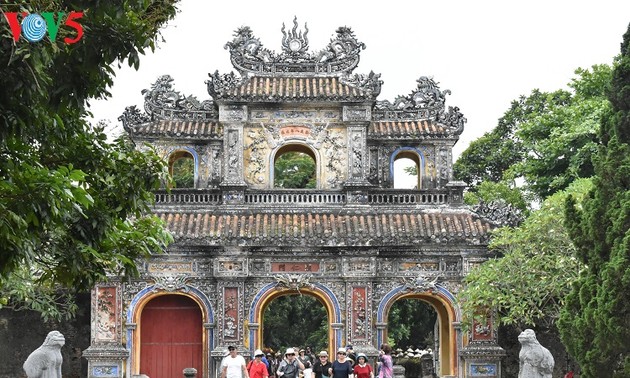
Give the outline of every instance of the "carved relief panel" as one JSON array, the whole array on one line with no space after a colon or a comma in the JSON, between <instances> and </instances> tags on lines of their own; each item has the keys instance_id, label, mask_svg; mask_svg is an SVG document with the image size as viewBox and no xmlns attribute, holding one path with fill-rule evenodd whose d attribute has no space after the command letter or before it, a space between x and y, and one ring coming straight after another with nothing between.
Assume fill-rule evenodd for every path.
<instances>
[{"instance_id":1,"label":"carved relief panel","mask_svg":"<svg viewBox=\"0 0 630 378\"><path fill-rule=\"evenodd\" d=\"M217 345L243 345L244 322L245 321L243 304L244 302L244 284L241 282L235 282L223 281L218 283L216 290L216 302L217 308L216 312L217 332Z\"/></svg>"},{"instance_id":2,"label":"carved relief panel","mask_svg":"<svg viewBox=\"0 0 630 378\"><path fill-rule=\"evenodd\" d=\"M117 284L97 284L93 290L92 299L92 329L91 331L93 342L114 342L119 341L122 334L121 329L121 323L122 304L120 292L120 286Z\"/></svg>"},{"instance_id":3,"label":"carved relief panel","mask_svg":"<svg viewBox=\"0 0 630 378\"><path fill-rule=\"evenodd\" d=\"M349 174L348 181L360 183L366 180L369 164L366 157L366 128L363 126L350 126L348 129L348 150Z\"/></svg>"},{"instance_id":4,"label":"carved relief panel","mask_svg":"<svg viewBox=\"0 0 630 378\"><path fill-rule=\"evenodd\" d=\"M367 343L371 340L372 332L371 328L372 310L370 304L371 290L371 286L365 285L359 285L357 286L351 286L350 290L349 309L350 318L348 321L348 339L353 343Z\"/></svg>"},{"instance_id":5,"label":"carved relief panel","mask_svg":"<svg viewBox=\"0 0 630 378\"><path fill-rule=\"evenodd\" d=\"M251 113L251 117L261 121L246 126L244 130L244 170L245 179L250 188L264 189L273 187L272 176L274 160L279 156L274 156L281 147L295 145L297 150L306 148L312 151L316 161L317 182L320 189L335 189L340 187L346 176L345 152L346 148L345 128L327 122L323 124L322 120L338 118L338 114L332 111L306 111L288 110L276 111L258 110ZM277 119L279 115L294 117L290 121ZM309 119L303 118L310 115L314 118Z\"/></svg>"}]
</instances>

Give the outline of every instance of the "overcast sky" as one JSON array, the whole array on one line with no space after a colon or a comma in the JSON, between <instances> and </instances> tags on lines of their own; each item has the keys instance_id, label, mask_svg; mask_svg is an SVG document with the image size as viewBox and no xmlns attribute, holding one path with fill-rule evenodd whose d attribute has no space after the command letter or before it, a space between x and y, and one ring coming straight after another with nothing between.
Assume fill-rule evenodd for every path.
<instances>
[{"instance_id":1,"label":"overcast sky","mask_svg":"<svg viewBox=\"0 0 630 378\"><path fill-rule=\"evenodd\" d=\"M183 0L179 5L180 12L162 32L164 40L156 52L142 57L139 72L125 66L118 71L111 99L92 103L95 119L106 119L118 125L117 118L128 105L144 105L141 90L149 87L159 75L170 74L174 79L175 89L186 95L195 95L201 100L209 98L204 82L209 72L227 73L233 69L224 43L232 40L233 31L243 25L249 26L265 47L281 52L282 24L292 27L296 15L301 29L307 22L310 52L323 49L339 26L351 26L358 40L367 44L355 73L379 72L384 83L379 100L392 100L398 95L408 95L416 86L416 80L421 76L433 77L442 90L450 89L452 94L446 98L446 106L458 106L468 121L455 150L457 155L473 140L494 127L513 99L534 89L553 90L566 87L576 68L611 62L618 53L622 37L630 21L630 1L557 1L553 0L505 1L381 1L372 3L365 1L228 1Z\"/></svg>"}]
</instances>

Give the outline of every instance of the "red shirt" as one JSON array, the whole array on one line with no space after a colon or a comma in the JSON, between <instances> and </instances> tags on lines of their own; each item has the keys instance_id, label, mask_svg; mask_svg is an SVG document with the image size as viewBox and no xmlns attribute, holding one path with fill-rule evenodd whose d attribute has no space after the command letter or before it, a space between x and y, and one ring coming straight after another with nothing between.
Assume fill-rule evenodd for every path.
<instances>
[{"instance_id":1,"label":"red shirt","mask_svg":"<svg viewBox=\"0 0 630 378\"><path fill-rule=\"evenodd\" d=\"M248 370L250 378L261 378L268 377L268 372L267 367L265 363L261 361L259 362L255 360L253 360L252 362L251 360Z\"/></svg>"},{"instance_id":2,"label":"red shirt","mask_svg":"<svg viewBox=\"0 0 630 378\"><path fill-rule=\"evenodd\" d=\"M371 365L367 364L366 365L362 367L358 364L357 363L354 367L354 373L356 378L370 378L371 376L372 369Z\"/></svg>"}]
</instances>

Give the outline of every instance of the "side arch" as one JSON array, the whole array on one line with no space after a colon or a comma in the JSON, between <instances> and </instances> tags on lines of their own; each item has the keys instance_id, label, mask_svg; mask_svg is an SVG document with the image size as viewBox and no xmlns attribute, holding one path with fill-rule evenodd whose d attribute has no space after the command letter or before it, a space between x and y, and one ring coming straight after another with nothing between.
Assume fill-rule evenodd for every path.
<instances>
[{"instance_id":1,"label":"side arch","mask_svg":"<svg viewBox=\"0 0 630 378\"><path fill-rule=\"evenodd\" d=\"M193 158L194 171L193 188L197 188L198 186L200 168L199 163L200 165L200 160L199 155L195 149L188 146L177 146L172 148L167 151L164 158L168 164L169 173L172 174L172 168L170 160L173 155L182 152L190 154Z\"/></svg>"},{"instance_id":2,"label":"side arch","mask_svg":"<svg viewBox=\"0 0 630 378\"><path fill-rule=\"evenodd\" d=\"M263 329L261 325L264 310L272 300L281 296L295 294L305 294L310 295L320 300L326 309L328 315L330 328L329 330L328 345L335 349L341 347L343 334L342 323L341 307L337 298L333 292L327 287L319 283L312 284L311 287L305 287L297 289L289 288L277 289L277 283L273 282L263 287L254 298L250 306L248 319L249 325L249 348L251 353L261 345L263 337ZM329 353L333 353L332 349Z\"/></svg>"},{"instance_id":3,"label":"side arch","mask_svg":"<svg viewBox=\"0 0 630 378\"><path fill-rule=\"evenodd\" d=\"M441 372L438 372L439 375L456 375L458 367L458 335L453 323L461 323L461 310L457 304L454 295L441 285L437 284L434 290L421 292L417 291L410 291L408 287L404 285L399 286L393 289L386 294L379 303L377 314L377 325L386 325L389 312L393 303L400 299L419 299L429 304L433 307L437 314L440 330L440 354L439 359ZM377 350L387 338L387 327L377 327Z\"/></svg>"},{"instance_id":4,"label":"side arch","mask_svg":"<svg viewBox=\"0 0 630 378\"><path fill-rule=\"evenodd\" d=\"M400 147L393 151L390 157L389 166L389 175L391 182L392 187L393 187L395 180L394 163L400 154L407 155L413 155L417 157L418 169L417 184L417 188L420 189L422 188L423 177L425 177L426 172L426 160L424 154L421 149L413 147Z\"/></svg>"},{"instance_id":5,"label":"side arch","mask_svg":"<svg viewBox=\"0 0 630 378\"><path fill-rule=\"evenodd\" d=\"M185 285L176 291L166 291L155 285L151 285L137 293L131 301L126 314L126 323L133 326L127 328L126 348L130 351L129 359L127 363L127 376L131 376L134 374L139 374L140 364L140 327L142 326L140 320L143 309L149 301L157 297L165 295L180 295L188 297L197 303L201 310L204 327L203 336L203 361L204 371L202 377L206 378L211 370L210 361L208 357L211 351L214 347L214 329L208 325L214 324L214 312L211 304L207 296L199 290L191 286Z\"/></svg>"}]
</instances>

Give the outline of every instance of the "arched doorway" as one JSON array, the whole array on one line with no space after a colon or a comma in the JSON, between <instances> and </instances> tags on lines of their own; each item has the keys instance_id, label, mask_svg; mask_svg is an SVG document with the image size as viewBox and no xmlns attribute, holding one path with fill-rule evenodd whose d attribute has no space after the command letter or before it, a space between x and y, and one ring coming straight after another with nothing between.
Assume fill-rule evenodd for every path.
<instances>
[{"instance_id":1,"label":"arched doorway","mask_svg":"<svg viewBox=\"0 0 630 378\"><path fill-rule=\"evenodd\" d=\"M201 308L193 299L183 295L161 295L150 300L142 310L140 318L140 363L139 372L150 377L180 377L184 368L192 367L203 373L203 320Z\"/></svg>"},{"instance_id":2,"label":"arched doorway","mask_svg":"<svg viewBox=\"0 0 630 378\"><path fill-rule=\"evenodd\" d=\"M399 363L404 365L407 372L416 371L409 376L423 376L431 374L439 370L439 323L437 319L437 313L432 305L421 299L408 297L396 300L390 308L388 315L387 342L394 350L393 357L397 358ZM425 363L428 359L430 364ZM433 369L428 368L433 365Z\"/></svg>"},{"instance_id":3,"label":"arched doorway","mask_svg":"<svg viewBox=\"0 0 630 378\"><path fill-rule=\"evenodd\" d=\"M327 336L324 341L329 353L341 345L342 339L341 308L339 302L332 291L324 285L317 283L298 288L294 287L289 288L285 287L280 287L276 284L272 283L264 287L255 297L250 309L250 316L248 320L250 325L249 342L249 347L252 351L257 348L263 347L264 334L264 324L263 324L264 313L268 306L276 299L282 297L296 295L302 295L311 297L315 299L324 307L326 312Z\"/></svg>"},{"instance_id":4,"label":"arched doorway","mask_svg":"<svg viewBox=\"0 0 630 378\"><path fill-rule=\"evenodd\" d=\"M319 351L328 348L327 344L329 329L329 323L325 305L317 297L310 295L289 294L276 297L269 302L263 312L262 324L263 336L263 347L281 351L289 347L310 347L312 351Z\"/></svg>"},{"instance_id":5,"label":"arched doorway","mask_svg":"<svg viewBox=\"0 0 630 378\"><path fill-rule=\"evenodd\" d=\"M276 151L272 161L272 182L274 188L297 189L314 189L318 187L318 172L317 159L314 151L306 145L298 143L290 143L281 147Z\"/></svg>"},{"instance_id":6,"label":"arched doorway","mask_svg":"<svg viewBox=\"0 0 630 378\"><path fill-rule=\"evenodd\" d=\"M377 323L389 323L389 315L393 304L397 301L403 299L416 299L421 300L432 306L437 315L437 322L436 333L438 336L439 349L436 364L439 370L436 371L438 376L456 375L457 371L457 337L453 324L456 320L456 311L452 303L451 293L439 287L434 291L426 292L409 291L404 287L400 287L387 294L379 306L379 310L377 316ZM381 335L378 336L379 342L386 342L388 338L388 327L386 327Z\"/></svg>"}]
</instances>

